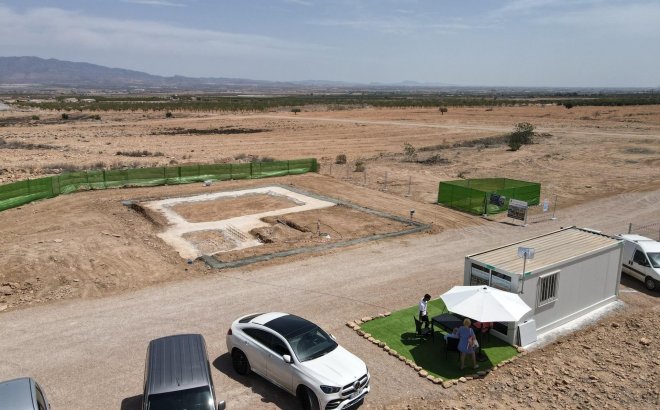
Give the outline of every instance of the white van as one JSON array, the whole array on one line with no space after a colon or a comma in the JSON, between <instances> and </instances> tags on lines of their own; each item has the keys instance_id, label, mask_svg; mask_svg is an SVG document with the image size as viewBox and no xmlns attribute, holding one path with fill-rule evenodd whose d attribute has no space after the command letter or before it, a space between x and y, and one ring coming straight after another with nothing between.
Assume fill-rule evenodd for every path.
<instances>
[{"instance_id":1,"label":"white van","mask_svg":"<svg viewBox=\"0 0 660 410\"><path fill-rule=\"evenodd\" d=\"M622 271L637 279L643 281L649 290L660 289L660 242L639 235L631 234L623 234L619 236L624 242L624 247L622 259Z\"/></svg>"}]
</instances>

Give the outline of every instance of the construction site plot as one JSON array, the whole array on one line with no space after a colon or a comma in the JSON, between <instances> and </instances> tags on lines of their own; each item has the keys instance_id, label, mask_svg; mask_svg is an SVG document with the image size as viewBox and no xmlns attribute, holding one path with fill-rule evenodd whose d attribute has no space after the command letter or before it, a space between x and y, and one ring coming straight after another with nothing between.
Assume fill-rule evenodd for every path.
<instances>
[{"instance_id":1,"label":"construction site plot","mask_svg":"<svg viewBox=\"0 0 660 410\"><path fill-rule=\"evenodd\" d=\"M415 222L333 199L278 186L262 187L143 202L140 206L163 216L166 220L164 230L158 236L175 249L181 257L188 259L203 257L213 266L221 267L224 262L236 267L236 262L249 263L274 257L334 247L417 231L424 226Z\"/></svg>"}]
</instances>

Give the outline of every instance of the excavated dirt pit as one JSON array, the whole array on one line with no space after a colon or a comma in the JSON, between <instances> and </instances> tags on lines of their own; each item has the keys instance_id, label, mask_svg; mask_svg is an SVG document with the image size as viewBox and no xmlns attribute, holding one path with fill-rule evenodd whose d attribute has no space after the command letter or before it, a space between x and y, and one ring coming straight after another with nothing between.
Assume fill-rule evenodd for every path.
<instances>
[{"instance_id":1,"label":"excavated dirt pit","mask_svg":"<svg viewBox=\"0 0 660 410\"><path fill-rule=\"evenodd\" d=\"M297 190L289 189L279 186L257 188L213 193L186 197L170 198L142 203L143 214L165 229L157 235L175 249L183 258L192 259L208 255L218 262L232 262L304 248L308 251L320 250L323 245L336 244L350 244L357 240L369 240L410 230L412 223L403 219L329 198L323 198Z\"/></svg>"},{"instance_id":2,"label":"excavated dirt pit","mask_svg":"<svg viewBox=\"0 0 660 410\"><path fill-rule=\"evenodd\" d=\"M304 248L349 241L362 238L367 240L371 237L410 229L410 225L405 223L359 210L342 204L331 207L290 214L267 217L262 219L268 226L252 229L249 234L260 239L262 245L258 247L246 248L230 252L214 254L214 258L222 262L230 262L261 255L272 254L292 249Z\"/></svg>"},{"instance_id":3,"label":"excavated dirt pit","mask_svg":"<svg viewBox=\"0 0 660 410\"><path fill-rule=\"evenodd\" d=\"M210 201L192 202L184 202L178 205L171 206L171 209L189 222L201 222L214 221L264 212L272 210L284 209L302 205L302 203L289 197L273 193L267 194L247 194L236 197L221 197Z\"/></svg>"}]
</instances>

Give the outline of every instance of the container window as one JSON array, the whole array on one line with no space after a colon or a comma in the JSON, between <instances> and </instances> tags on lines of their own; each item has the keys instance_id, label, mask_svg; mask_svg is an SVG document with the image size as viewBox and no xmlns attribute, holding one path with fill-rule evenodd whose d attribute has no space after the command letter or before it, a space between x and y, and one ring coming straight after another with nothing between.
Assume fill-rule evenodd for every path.
<instances>
[{"instance_id":1,"label":"container window","mask_svg":"<svg viewBox=\"0 0 660 410\"><path fill-rule=\"evenodd\" d=\"M540 277L538 283L537 306L540 307L546 305L555 301L558 297L557 293L559 277L559 271L546 275Z\"/></svg>"}]
</instances>

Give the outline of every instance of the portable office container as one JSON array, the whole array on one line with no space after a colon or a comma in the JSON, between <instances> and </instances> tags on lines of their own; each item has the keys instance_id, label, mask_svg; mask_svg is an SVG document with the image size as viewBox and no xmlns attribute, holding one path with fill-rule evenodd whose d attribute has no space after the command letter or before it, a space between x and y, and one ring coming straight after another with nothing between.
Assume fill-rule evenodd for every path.
<instances>
[{"instance_id":1,"label":"portable office container","mask_svg":"<svg viewBox=\"0 0 660 410\"><path fill-rule=\"evenodd\" d=\"M495 323L491 333L511 344L522 344L519 335L519 324L532 331L532 335L540 336L570 321L578 318L617 300L621 272L622 250L622 241L592 230L571 227L482 252L466 256L464 271L464 285L487 285L518 294L532 310L516 323ZM521 258L519 248L533 249L533 258Z\"/></svg>"}]
</instances>

